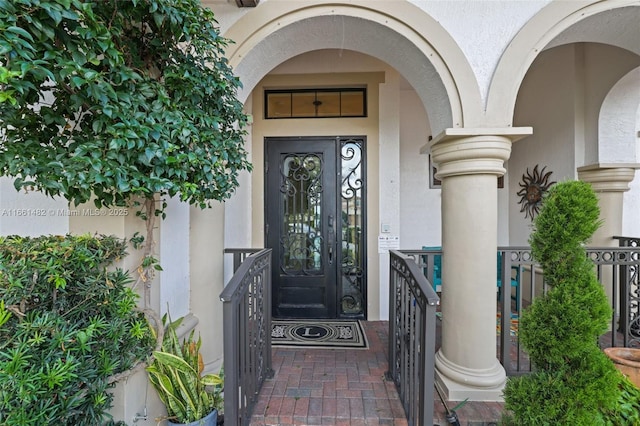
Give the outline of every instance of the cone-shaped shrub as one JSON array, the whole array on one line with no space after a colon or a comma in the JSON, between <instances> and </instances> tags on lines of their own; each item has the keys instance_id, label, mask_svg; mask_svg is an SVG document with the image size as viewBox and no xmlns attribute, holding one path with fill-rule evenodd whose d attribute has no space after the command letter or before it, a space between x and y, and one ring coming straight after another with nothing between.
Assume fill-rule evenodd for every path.
<instances>
[{"instance_id":1,"label":"cone-shaped shrub","mask_svg":"<svg viewBox=\"0 0 640 426\"><path fill-rule=\"evenodd\" d=\"M535 372L529 375L508 380L504 393L506 406L512 416L510 423L521 425L592 425L608 424L606 412L613 410L619 398L621 377L612 363L598 347L598 337L606 331L612 313L606 296L596 277L593 264L586 255L584 245L600 225L598 201L589 184L578 181L568 181L554 185L546 195L540 213L534 221L534 230L530 238L533 256L543 269L546 282L550 285L549 293L535 299L532 305L523 312L520 323L520 339L535 368Z\"/></svg>"}]
</instances>

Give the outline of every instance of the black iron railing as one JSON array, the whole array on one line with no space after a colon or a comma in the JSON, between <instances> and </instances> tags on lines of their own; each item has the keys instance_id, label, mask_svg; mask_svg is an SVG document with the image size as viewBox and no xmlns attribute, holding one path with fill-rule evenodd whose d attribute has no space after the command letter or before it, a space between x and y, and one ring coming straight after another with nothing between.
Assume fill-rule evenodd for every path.
<instances>
[{"instance_id":1,"label":"black iron railing","mask_svg":"<svg viewBox=\"0 0 640 426\"><path fill-rule=\"evenodd\" d=\"M417 265L413 258L399 251L390 251L389 344L389 371L386 376L395 383L408 420L408 425L433 425L434 378L435 352L436 312L440 300L422 271Z\"/></svg>"},{"instance_id":2,"label":"black iron railing","mask_svg":"<svg viewBox=\"0 0 640 426\"><path fill-rule=\"evenodd\" d=\"M225 424L233 426L250 424L251 413L259 392L265 379L273 376L271 357L271 249L227 249L225 253L232 253L243 260L237 267L233 276L219 297L223 303L223 327L225 382L224 408Z\"/></svg>"},{"instance_id":3,"label":"black iron railing","mask_svg":"<svg viewBox=\"0 0 640 426\"><path fill-rule=\"evenodd\" d=\"M622 247L640 247L640 238L633 237L615 236L612 238L619 241L619 246Z\"/></svg>"},{"instance_id":4,"label":"black iron railing","mask_svg":"<svg viewBox=\"0 0 640 426\"><path fill-rule=\"evenodd\" d=\"M543 269L534 261L529 247L498 247L497 252L497 276L496 295L498 299L497 326L497 354L508 375L517 375L529 373L532 367L526 353L521 346L518 335L520 314L523 309L530 305L535 298L547 292L549 286L545 283ZM587 248L587 256L594 262L598 280L602 285L611 303L613 314L609 331L602 336L599 343L602 348L613 346L640 347L640 238L614 237L620 241L620 247ZM443 253L439 248L428 250L401 250L410 257L429 280L440 279L437 265ZM447 286L445 278L441 285ZM439 292L440 286L434 286Z\"/></svg>"},{"instance_id":5,"label":"black iron railing","mask_svg":"<svg viewBox=\"0 0 640 426\"><path fill-rule=\"evenodd\" d=\"M624 346L629 347L640 347L640 268L638 264L638 253L631 252L628 260L631 262L626 264L620 269L620 293L629 297L621 300L620 306L621 330L624 340ZM640 238L618 236L614 236L613 239L618 240L620 247L629 248L640 248Z\"/></svg>"},{"instance_id":6,"label":"black iron railing","mask_svg":"<svg viewBox=\"0 0 640 426\"><path fill-rule=\"evenodd\" d=\"M638 272L640 265L640 247L595 247L586 249L588 258L594 263L597 277L609 299L613 313L609 329L600 339L599 343L602 348L614 346L640 347L640 314L639 309L640 295L638 291ZM532 367L526 354L520 344L518 336L518 328L521 309L531 304L534 299L548 290L544 277L544 271L533 261L530 248L499 248L503 254L503 274L510 272L518 277L517 286L503 287L504 291L499 301L500 313L499 357L508 375L516 375L528 373Z\"/></svg>"},{"instance_id":7,"label":"black iron railing","mask_svg":"<svg viewBox=\"0 0 640 426\"><path fill-rule=\"evenodd\" d=\"M238 269L243 262L249 255L258 252L264 249L256 248L231 248L224 250L225 254L233 254L233 268L234 274Z\"/></svg>"},{"instance_id":8,"label":"black iron railing","mask_svg":"<svg viewBox=\"0 0 640 426\"><path fill-rule=\"evenodd\" d=\"M639 286L640 254L640 245L629 245L615 248L587 249L588 256L597 266L597 273L598 279L603 285L612 304L613 315L612 322L607 338L601 345L606 347L611 346L640 347L640 290Z\"/></svg>"}]
</instances>

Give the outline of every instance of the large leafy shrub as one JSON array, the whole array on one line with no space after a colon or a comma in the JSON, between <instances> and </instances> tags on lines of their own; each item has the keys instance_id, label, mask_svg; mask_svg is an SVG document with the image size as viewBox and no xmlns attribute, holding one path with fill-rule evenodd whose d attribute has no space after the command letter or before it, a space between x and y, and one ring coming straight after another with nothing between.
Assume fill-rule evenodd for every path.
<instances>
[{"instance_id":1,"label":"large leafy shrub","mask_svg":"<svg viewBox=\"0 0 640 426\"><path fill-rule=\"evenodd\" d=\"M597 198L589 184L578 181L568 181L557 184L551 188L544 199L540 213L534 221L534 231L530 238L533 256L541 265L550 288L547 294L534 300L533 304L523 312L520 324L520 338L536 370L530 375L509 379L504 392L506 407L511 412L513 425L556 425L589 426L609 424L610 413L614 412L621 397L621 377L612 363L598 347L598 337L606 331L611 317L611 310L603 289L597 280L592 262L587 258L584 246L599 226L599 210Z\"/></svg>"},{"instance_id":2,"label":"large leafy shrub","mask_svg":"<svg viewBox=\"0 0 640 426\"><path fill-rule=\"evenodd\" d=\"M60 195L76 205L92 200L98 208L142 204L139 213L147 221L140 280L149 281L156 263L152 253L154 221L164 210L166 197L173 196L201 208L209 206L211 201L229 198L237 186L239 172L251 169L244 147L246 116L236 94L241 85L224 55L224 49L230 41L220 36L213 12L202 6L200 0L0 0L0 175L13 177L16 190L37 190L51 196ZM149 290L145 285L144 304L149 307Z\"/></svg>"},{"instance_id":3,"label":"large leafy shrub","mask_svg":"<svg viewBox=\"0 0 640 426\"><path fill-rule=\"evenodd\" d=\"M31 238L12 236L0 239L0 424L10 426L47 425L99 425L107 418L106 411L111 407L112 397L109 390L114 384L114 378L150 357L155 343L145 317L136 307L138 297L128 285L131 280L127 272L109 266L126 255L124 242L114 237L84 236L50 236Z\"/></svg>"},{"instance_id":4,"label":"large leafy shrub","mask_svg":"<svg viewBox=\"0 0 640 426\"><path fill-rule=\"evenodd\" d=\"M238 172L249 167L245 157L243 134L246 117L235 95L240 83L223 55L228 41L220 36L213 13L202 7L199 0L48 0L0 0L0 129L0 172L15 177L15 188L35 188L49 195L61 195L77 204L93 199L98 206L126 205L133 197L148 198L154 194L179 195L181 199L205 207L208 201L228 198L236 186Z\"/></svg>"}]
</instances>

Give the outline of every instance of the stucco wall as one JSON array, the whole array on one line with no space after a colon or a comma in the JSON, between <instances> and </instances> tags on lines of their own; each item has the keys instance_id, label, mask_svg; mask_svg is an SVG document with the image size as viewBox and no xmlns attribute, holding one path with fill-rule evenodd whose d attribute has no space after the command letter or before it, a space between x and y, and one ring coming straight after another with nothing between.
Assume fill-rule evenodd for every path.
<instances>
[{"instance_id":1,"label":"stucco wall","mask_svg":"<svg viewBox=\"0 0 640 426\"><path fill-rule=\"evenodd\" d=\"M190 238L189 245L189 268L191 281L190 294L190 302L191 310L199 319L197 330L202 334L202 352L207 370L217 372L220 366L223 353L222 337L223 333L222 310L222 303L219 298L226 282L223 278L224 220L224 205L220 203L212 203L212 208L203 210L193 206L189 207Z\"/></svg>"},{"instance_id":2,"label":"stucco wall","mask_svg":"<svg viewBox=\"0 0 640 426\"><path fill-rule=\"evenodd\" d=\"M159 274L162 282L160 296L160 312L165 313L168 309L174 319L190 313L190 248L189 244L190 236L190 206L176 198L167 199L166 218L159 223L162 238L159 243L162 270Z\"/></svg>"},{"instance_id":3,"label":"stucco wall","mask_svg":"<svg viewBox=\"0 0 640 426\"><path fill-rule=\"evenodd\" d=\"M533 0L517 1L509 0L487 1L444 1L408 0L435 18L454 38L466 56L474 72L480 88L482 99L486 99L488 89L496 67L504 50L524 24L551 0Z\"/></svg>"},{"instance_id":4,"label":"stucco wall","mask_svg":"<svg viewBox=\"0 0 640 426\"><path fill-rule=\"evenodd\" d=\"M503 51L526 22L551 1L549 0L523 0L516 2L509 0L479 1L444 1L410 0L408 2L418 7L434 18L452 36L467 58L478 82L482 98L485 99L494 71ZM223 34L244 15L251 12L252 8L234 8L234 4L223 0L203 0L203 5L212 9L216 16ZM292 0L261 0L258 6L264 8L271 7L275 3L282 3ZM376 4L386 3L398 5L399 0L376 0Z\"/></svg>"},{"instance_id":5,"label":"stucco wall","mask_svg":"<svg viewBox=\"0 0 640 426\"><path fill-rule=\"evenodd\" d=\"M400 237L402 248L413 249L418 249L424 246L441 246L441 189L431 189L429 183L429 166L428 155L418 155L420 149L426 144L431 133L430 127L423 107L415 92L408 87L400 91L400 213Z\"/></svg>"},{"instance_id":6,"label":"stucco wall","mask_svg":"<svg viewBox=\"0 0 640 426\"><path fill-rule=\"evenodd\" d=\"M509 164L509 172L510 200L509 205L510 245L527 245L531 229L531 221L521 212L520 197L516 195L520 188L519 184L527 169L531 173L537 164L540 171L546 166L546 171L553 171L550 181L560 181L564 179L573 179L576 175L576 136L580 129L576 130L576 122L583 122L581 111L575 109L576 100L582 97L581 85L577 77L575 67L576 55L572 46L563 46L542 53L532 66L524 80L519 93L515 114L514 125L531 125L535 131L532 135L514 143Z\"/></svg>"},{"instance_id":7,"label":"stucco wall","mask_svg":"<svg viewBox=\"0 0 640 426\"><path fill-rule=\"evenodd\" d=\"M617 147L599 147L598 138L598 129L600 114L603 102L613 86L632 69L640 65L640 57L628 51L613 46L596 43L586 43L576 45L584 47L584 61L585 113L585 133L587 150L583 165L587 165L599 162L633 162L634 158L629 158L628 150L622 149L612 150ZM636 88L636 96L640 97L640 88ZM609 152L604 151L604 149L609 148Z\"/></svg>"},{"instance_id":8,"label":"stucco wall","mask_svg":"<svg viewBox=\"0 0 640 426\"><path fill-rule=\"evenodd\" d=\"M530 223L520 211L520 198L516 195L520 188L519 184L528 167L531 173L534 166L547 167L546 171L553 171L550 180L555 181L577 178L576 168L597 163L611 154L598 150L598 123L602 102L616 81L637 65L639 58L627 51L615 47L590 43L577 43L556 47L543 52L532 65L521 86L516 107L514 125L531 125L534 129L534 134L514 144L509 164L510 182L510 245L526 244L530 231Z\"/></svg>"},{"instance_id":9,"label":"stucco wall","mask_svg":"<svg viewBox=\"0 0 640 426\"><path fill-rule=\"evenodd\" d=\"M5 177L0 177L0 235L4 236L8 235L17 234L24 236L35 236L53 234L63 235L69 232L69 219L70 209L65 199L48 197L39 192L32 192L28 193L16 191L13 185L13 179Z\"/></svg>"}]
</instances>

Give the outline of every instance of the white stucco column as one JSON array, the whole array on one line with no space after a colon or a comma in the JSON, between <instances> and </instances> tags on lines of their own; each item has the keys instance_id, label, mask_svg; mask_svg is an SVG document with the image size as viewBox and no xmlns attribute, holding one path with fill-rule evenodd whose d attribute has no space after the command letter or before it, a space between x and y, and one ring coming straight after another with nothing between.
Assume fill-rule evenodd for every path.
<instances>
[{"instance_id":1,"label":"white stucco column","mask_svg":"<svg viewBox=\"0 0 640 426\"><path fill-rule=\"evenodd\" d=\"M496 358L496 333L497 227L498 207L497 177L505 173L504 162L509 158L513 141L531 133L531 128L508 128L504 129L447 129L430 143L432 159L438 170L437 176L442 182L442 289L441 306L443 322L442 327L442 345L436 356L436 374L437 384L450 400L500 401L506 377L505 370Z\"/></svg>"},{"instance_id":2,"label":"white stucco column","mask_svg":"<svg viewBox=\"0 0 640 426\"><path fill-rule=\"evenodd\" d=\"M629 184L634 178L636 169L640 167L640 164L596 164L578 168L578 179L590 183L598 198L602 224L593 236L590 245L602 247L617 246L618 242L612 239L613 236L620 236L622 232L623 194L629 190Z\"/></svg>"}]
</instances>

